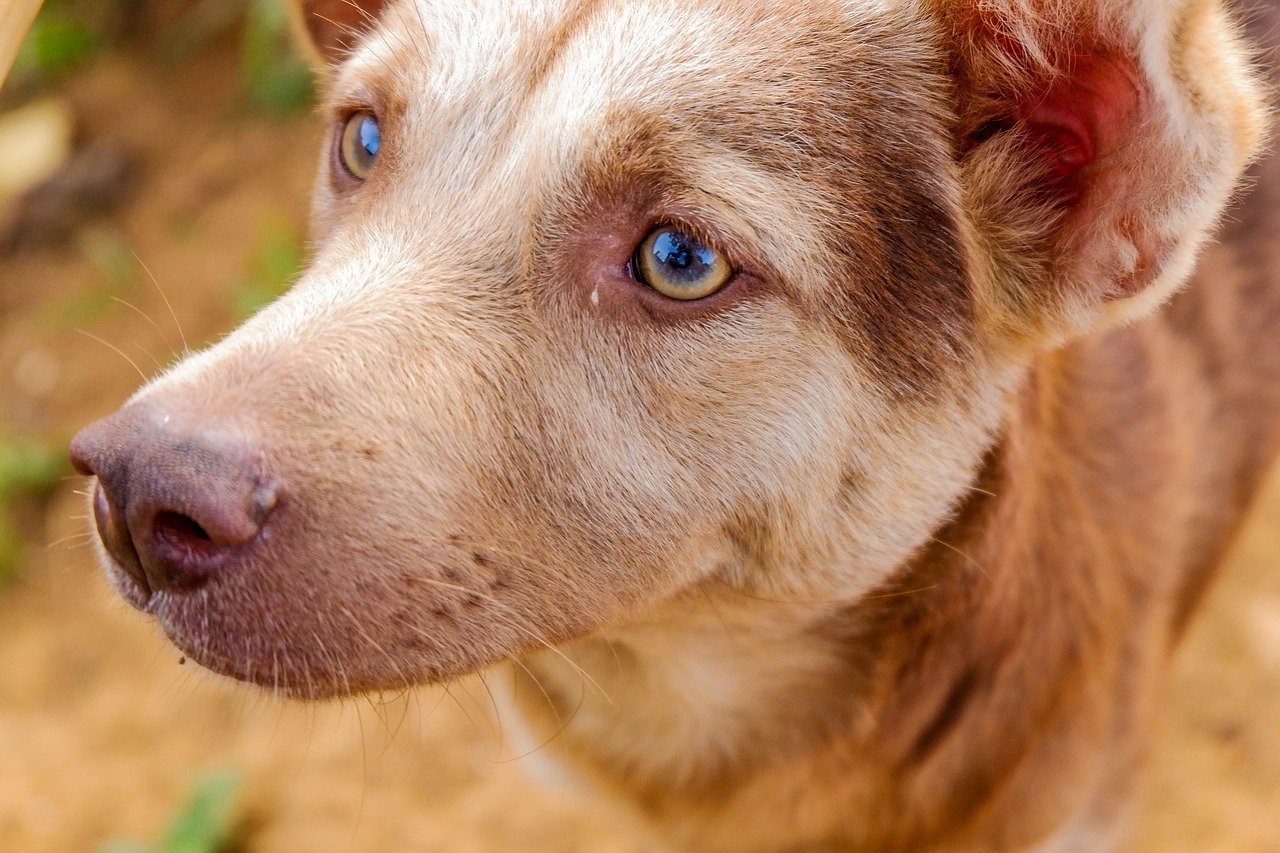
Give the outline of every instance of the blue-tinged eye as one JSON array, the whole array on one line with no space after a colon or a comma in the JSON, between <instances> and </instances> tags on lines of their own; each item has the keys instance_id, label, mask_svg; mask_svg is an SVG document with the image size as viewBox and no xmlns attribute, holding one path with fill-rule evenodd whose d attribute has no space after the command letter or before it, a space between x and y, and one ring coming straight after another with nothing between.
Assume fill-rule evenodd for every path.
<instances>
[{"instance_id":1,"label":"blue-tinged eye","mask_svg":"<svg viewBox=\"0 0 1280 853\"><path fill-rule=\"evenodd\" d=\"M730 280L734 271L722 253L708 246L695 237L673 226L665 226L654 230L637 248L632 265L633 275L641 282L664 296L680 300L700 299L719 291Z\"/></svg>"},{"instance_id":2,"label":"blue-tinged eye","mask_svg":"<svg viewBox=\"0 0 1280 853\"><path fill-rule=\"evenodd\" d=\"M380 133L377 119L371 112L362 111L353 114L347 121L343 129L340 150L340 156L344 167L355 178L363 180L367 177L374 163L380 147Z\"/></svg>"}]
</instances>

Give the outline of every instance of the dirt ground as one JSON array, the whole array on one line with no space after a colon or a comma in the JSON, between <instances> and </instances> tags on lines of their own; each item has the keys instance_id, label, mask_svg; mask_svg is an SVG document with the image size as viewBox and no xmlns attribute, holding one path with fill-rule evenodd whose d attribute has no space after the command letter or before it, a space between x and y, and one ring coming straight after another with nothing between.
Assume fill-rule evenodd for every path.
<instances>
[{"instance_id":1,"label":"dirt ground","mask_svg":"<svg viewBox=\"0 0 1280 853\"><path fill-rule=\"evenodd\" d=\"M185 665L153 628L109 592L87 544L81 480L69 475L39 512L21 511L29 554L16 579L0 590L0 851L93 851L110 839L155 839L201 773L230 767L243 773L241 849L252 851L646 851L656 846L624 816L571 790L531 780L492 720L486 686L476 681L378 703L356 702L318 707L281 704ZM0 260L0 435L27 435L61 443L83 424L114 409L139 382L139 371L153 374L185 339L195 347L234 323L233 295L249 275L264 231L301 226L320 133L312 120L251 118L236 108L237 69L231 49L214 49L181 67L163 70L128 55L107 56L65 88L86 140L114 140L131 154L137 169L128 198L107 221L80 227L69 243ZM1149 853L1280 851L1280 477L1275 477L1175 663L1169 703L1132 849ZM119 302L101 297L113 267ZM128 248L116 261L102 260L114 245Z\"/></svg>"}]
</instances>

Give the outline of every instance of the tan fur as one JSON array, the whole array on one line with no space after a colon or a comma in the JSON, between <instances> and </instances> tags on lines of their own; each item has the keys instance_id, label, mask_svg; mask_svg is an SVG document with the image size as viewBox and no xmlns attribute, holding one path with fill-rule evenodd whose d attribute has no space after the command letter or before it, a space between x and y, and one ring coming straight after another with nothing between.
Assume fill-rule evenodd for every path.
<instances>
[{"instance_id":1,"label":"tan fur","mask_svg":"<svg viewBox=\"0 0 1280 853\"><path fill-rule=\"evenodd\" d=\"M700 850L1097 850L1118 840L1172 645L1278 443L1280 360L1270 345L1280 313L1274 261L1244 270L1237 259L1273 222L1263 208L1239 212L1234 243L1210 251L1205 280L1156 311L1182 283L1261 137L1260 89L1226 13L1212 0L813 0L806 2L547 0L525 3L400 0L357 38L311 25L318 53L335 62L326 108L337 133L353 110L377 113L384 146L363 185L322 159L315 200L316 256L299 285L228 338L147 386L124 411L76 439L81 467L101 473L146 456L137 432L239 449L275 490L262 536L208 584L189 591L142 588L110 557L108 573L187 653L214 670L295 695L317 697L448 679L516 656L516 700L537 744L650 816L679 846ZM674 304L628 278L623 265L655 223L680 222L729 255L739 274L728 289L696 303ZM1089 97L1090 164L1061 171L1053 107ZM149 465L180 471L181 448Z\"/></svg>"}]
</instances>

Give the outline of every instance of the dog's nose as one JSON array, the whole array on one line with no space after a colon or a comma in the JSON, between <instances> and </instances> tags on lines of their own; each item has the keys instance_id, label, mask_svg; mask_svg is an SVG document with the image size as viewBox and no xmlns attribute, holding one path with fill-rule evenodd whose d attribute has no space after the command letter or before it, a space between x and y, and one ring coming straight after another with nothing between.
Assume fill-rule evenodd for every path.
<instances>
[{"instance_id":1,"label":"dog's nose","mask_svg":"<svg viewBox=\"0 0 1280 853\"><path fill-rule=\"evenodd\" d=\"M263 536L267 519L276 504L277 490L250 438L238 429L216 425L189 426L187 420L166 414L157 406L134 404L85 428L71 442L70 457L78 472L98 477L93 503L96 525L106 550L138 589L134 590L145 601L153 591L189 591L203 586Z\"/></svg>"}]
</instances>

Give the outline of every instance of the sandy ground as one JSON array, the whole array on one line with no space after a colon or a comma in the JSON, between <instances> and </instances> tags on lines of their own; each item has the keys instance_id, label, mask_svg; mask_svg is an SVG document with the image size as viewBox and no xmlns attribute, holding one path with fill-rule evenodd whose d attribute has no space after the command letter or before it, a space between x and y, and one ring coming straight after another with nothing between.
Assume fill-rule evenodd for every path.
<instances>
[{"instance_id":1,"label":"sandy ground","mask_svg":"<svg viewBox=\"0 0 1280 853\"><path fill-rule=\"evenodd\" d=\"M316 707L280 704L187 666L145 621L112 596L92 563L78 478L69 478L29 528L30 556L18 580L0 592L0 851L92 851L107 839L154 839L200 773L228 767L242 772L243 849L250 851L646 851L656 847L628 818L571 790L532 781L492 720L485 684L474 681L391 700ZM211 339L232 322L228 295L246 275L252 247L266 229L301 221L319 138L313 122L243 118L234 109L234 62L225 51L162 74L126 58L107 59L67 87L87 138L119 139L142 166L131 197L108 225L145 264L174 305L173 317L147 275L137 275L120 293L134 308L112 302L94 312L80 312L86 294L101 290L101 274L83 250L105 232L84 231L68 248L30 253L0 265L0 431L64 439L89 420L115 408L140 380L129 360L150 374L179 346L178 326L191 344ZM1274 478L1203 613L1175 660L1169 703L1132 849L1151 853L1280 851L1280 478Z\"/></svg>"}]
</instances>

